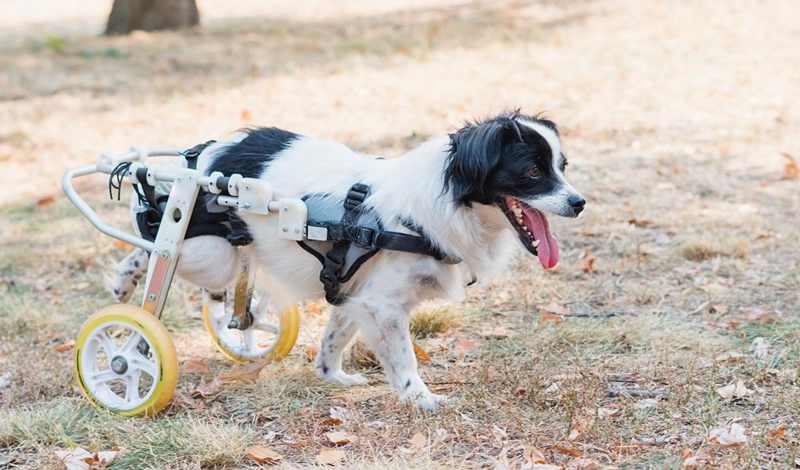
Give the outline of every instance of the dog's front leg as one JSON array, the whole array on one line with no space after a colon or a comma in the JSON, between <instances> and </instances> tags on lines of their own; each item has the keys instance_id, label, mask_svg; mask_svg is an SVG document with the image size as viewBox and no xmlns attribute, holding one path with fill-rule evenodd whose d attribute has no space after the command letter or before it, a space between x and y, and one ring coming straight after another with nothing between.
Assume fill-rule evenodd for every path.
<instances>
[{"instance_id":1,"label":"dog's front leg","mask_svg":"<svg viewBox=\"0 0 800 470\"><path fill-rule=\"evenodd\" d=\"M347 386L352 385L362 385L367 383L367 379L362 374L347 374L342 369L342 357L344 350L350 342L358 329L357 324L346 316L345 309L332 307L330 317L315 362L315 372L321 378L329 382Z\"/></svg>"},{"instance_id":2,"label":"dog's front leg","mask_svg":"<svg viewBox=\"0 0 800 470\"><path fill-rule=\"evenodd\" d=\"M378 305L362 304L362 311L354 313L354 317L360 328L362 336L368 345L375 353L381 363L389 383L398 393L402 401L410 401L424 410L431 411L444 401L447 397L431 393L418 373L417 364L409 329L409 313L397 305Z\"/></svg>"}]
</instances>

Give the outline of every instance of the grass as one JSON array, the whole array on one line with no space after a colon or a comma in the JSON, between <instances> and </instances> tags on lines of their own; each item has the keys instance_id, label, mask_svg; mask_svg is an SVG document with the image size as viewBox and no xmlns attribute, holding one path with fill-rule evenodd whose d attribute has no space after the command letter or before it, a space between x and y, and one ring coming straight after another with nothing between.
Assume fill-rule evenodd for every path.
<instances>
[{"instance_id":1,"label":"grass","mask_svg":"<svg viewBox=\"0 0 800 470\"><path fill-rule=\"evenodd\" d=\"M782 0L772 0L756 15L701 2L671 5L667 15L657 4L618 6L601 0L590 2L479 2L458 8L425 5L418 10L372 14L349 17L308 17L270 2L270 17L209 21L197 30L104 38L31 27L1 49L0 66L11 74L0 92L0 177L28 183L0 195L0 376L10 379L0 390L0 467L61 468L54 451L79 446L90 450L121 449L113 468L258 468L245 454L250 446L267 446L284 456L279 468L308 468L331 444L324 434L337 429L353 435L340 468L389 469L521 467L530 448L539 449L549 463L574 469L582 459L619 468L681 468L689 451L707 468L792 468L800 456L800 323L797 310L800 267L796 251L797 181L781 179L781 150L796 154L796 119L780 94L796 81L782 57L793 57L791 14L765 22L761 15L781 10ZM192 391L233 367L212 346L199 320L196 290L176 281L162 319L173 336L182 363L190 359L207 363L209 372L182 373L173 405L153 419L123 419L90 407L73 384L72 353L54 349L74 338L87 315L113 302L101 286L104 273L126 253L87 224L64 198L40 199L58 193L57 178L66 167L90 162L96 152L147 143L194 144L246 124L274 125L350 143L360 150L391 156L470 118L519 106L530 113L545 109L558 122L570 158L569 179L590 201L580 220L550 219L561 247L561 266L545 273L532 257L522 256L496 280L470 287L465 303L426 305L411 316L412 335L432 360L419 368L430 388L455 400L433 416L399 403L373 360L357 348L344 367L366 374L370 385L346 390L318 381L304 352L318 344L326 314L304 314L299 344L284 362L268 366L253 383L228 383L210 397L194 398ZM128 226L125 210L106 199L104 180L80 186L103 217L118 226ZM748 443L737 449L711 444L709 431L735 421L745 427ZM739 381L755 393L744 399L724 399L716 390ZM755 36L770 53L753 69L750 44ZM746 96L752 113L724 112L738 95ZM540 314L551 303L565 313L556 320ZM763 319L750 314L754 307L768 313ZM219 57L237 57L218 68ZM694 22L713 15L716 22Z\"/></svg>"}]
</instances>

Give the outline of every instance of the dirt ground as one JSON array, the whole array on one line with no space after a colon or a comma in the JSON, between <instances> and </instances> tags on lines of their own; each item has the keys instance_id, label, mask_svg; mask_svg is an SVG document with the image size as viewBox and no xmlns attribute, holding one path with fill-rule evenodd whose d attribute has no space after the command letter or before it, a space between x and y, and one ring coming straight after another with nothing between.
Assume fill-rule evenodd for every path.
<instances>
[{"instance_id":1,"label":"dirt ground","mask_svg":"<svg viewBox=\"0 0 800 470\"><path fill-rule=\"evenodd\" d=\"M800 9L794 0L644 2L603 0L470 2L440 1L199 2L205 20L198 30L98 38L108 2L11 1L5 2L0 20L0 180L6 182L0 190L0 468L60 468L55 451L79 447L91 450L121 449L113 468L256 468L246 449L263 445L280 454L285 469L314 465L321 451L334 447L324 433L339 430L352 436L342 447L342 468L800 468L800 254L800 176L795 162L800 158ZM164 316L184 366L175 403L155 419L123 419L92 408L74 386L69 345L86 316L113 301L101 285L106 269L126 251L90 227L60 193L59 178L67 167L92 162L97 154L142 145L187 147L247 125L271 125L345 142L357 149L393 156L435 134L452 131L465 120L515 108L544 113L559 124L570 160L569 177L588 199L586 215L577 220L551 220L562 247L561 266L548 273L522 253L507 277L472 289L466 304L437 307L415 322L419 345L431 357L421 373L435 391L458 397L452 405L430 416L396 403L380 372L358 357L347 366L367 371L371 385L347 390L317 381L307 360L326 317L313 309L304 311L301 339L286 361L266 367L255 382L231 383L205 397L193 392L233 366L212 347L199 319L197 291L178 282ZM126 210L109 200L100 179L79 186L105 217L123 225Z\"/></svg>"}]
</instances>

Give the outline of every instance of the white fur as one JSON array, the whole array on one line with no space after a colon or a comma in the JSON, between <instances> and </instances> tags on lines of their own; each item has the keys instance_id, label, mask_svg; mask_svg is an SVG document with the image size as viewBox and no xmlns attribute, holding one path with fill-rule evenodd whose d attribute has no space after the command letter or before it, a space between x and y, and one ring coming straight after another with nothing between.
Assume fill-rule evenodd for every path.
<instances>
[{"instance_id":1,"label":"white fur","mask_svg":"<svg viewBox=\"0 0 800 470\"><path fill-rule=\"evenodd\" d=\"M450 255L464 260L458 265L444 264L424 255L384 250L360 268L354 278L342 288L350 295L343 305L333 307L316 361L316 373L324 379L344 386L366 383L365 377L345 373L342 369L342 353L358 331L380 360L388 381L401 398L427 410L433 410L445 398L432 394L419 375L409 331L409 314L420 302L435 298L464 299L466 285L475 279L486 280L505 268L518 242L509 222L496 206L475 204L471 207L456 205L451 194L443 192L443 176L448 157L449 141L447 137L434 138L399 158L382 160L359 154L337 142L301 137L274 157L263 177L273 188L277 197L298 198L310 193L328 193L342 200L353 183L363 181L370 184L372 193L364 203L373 208L388 230L408 232L397 220L407 216L423 228L433 243ZM277 238L277 218L241 212L240 216L245 220L254 239L254 246L263 284L272 287L270 296L276 308L282 309L301 301L319 299L324 293L319 279L320 263L292 241ZM217 290L233 282L238 268L235 251L221 239L206 240L213 237L199 237L184 241L178 274L203 287ZM542 125L525 122L546 137L554 153L553 164L557 166L561 151L557 135ZM200 159L199 168L205 168L225 147L225 142L206 149ZM551 206L547 199L530 202L534 206Z\"/></svg>"}]
</instances>

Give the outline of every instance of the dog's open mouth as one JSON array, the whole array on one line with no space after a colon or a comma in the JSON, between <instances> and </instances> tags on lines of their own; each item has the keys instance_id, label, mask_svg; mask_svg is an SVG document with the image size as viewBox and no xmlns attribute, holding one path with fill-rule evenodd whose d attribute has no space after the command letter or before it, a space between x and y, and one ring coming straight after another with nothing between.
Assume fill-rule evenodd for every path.
<instances>
[{"instance_id":1,"label":"dog's open mouth","mask_svg":"<svg viewBox=\"0 0 800 470\"><path fill-rule=\"evenodd\" d=\"M532 254L537 255L543 267L549 270L557 265L559 258L558 242L551 234L548 221L543 213L515 198L509 196L505 196L497 202L518 234L519 238L527 250Z\"/></svg>"}]
</instances>

